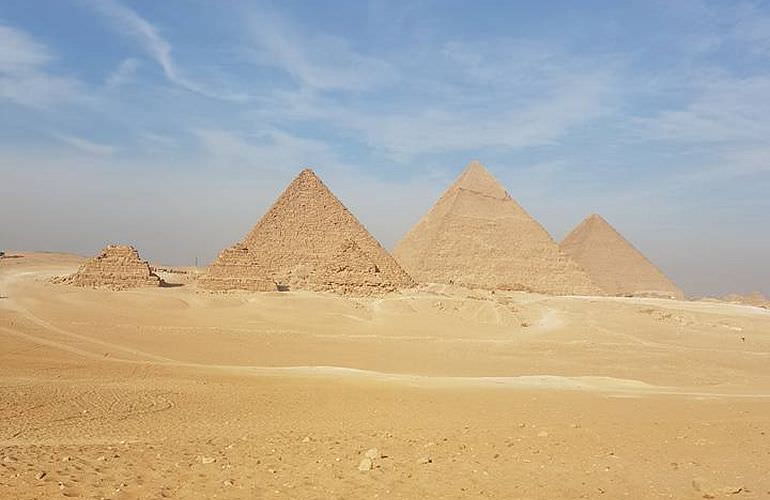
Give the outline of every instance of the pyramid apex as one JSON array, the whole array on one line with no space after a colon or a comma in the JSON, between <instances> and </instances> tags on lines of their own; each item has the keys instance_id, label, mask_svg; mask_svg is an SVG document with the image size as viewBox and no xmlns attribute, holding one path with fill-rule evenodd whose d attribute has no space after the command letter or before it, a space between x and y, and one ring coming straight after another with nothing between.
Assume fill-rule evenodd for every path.
<instances>
[{"instance_id":1,"label":"pyramid apex","mask_svg":"<svg viewBox=\"0 0 770 500\"><path fill-rule=\"evenodd\" d=\"M600 214L596 213L592 213L584 220L587 222L601 222L606 224L607 222Z\"/></svg>"},{"instance_id":2,"label":"pyramid apex","mask_svg":"<svg viewBox=\"0 0 770 500\"><path fill-rule=\"evenodd\" d=\"M609 231L617 233L614 227L603 217L597 213L592 213L586 217L564 238L563 243L568 242L576 238L581 238L588 234L593 234L599 232L605 232Z\"/></svg>"},{"instance_id":3,"label":"pyramid apex","mask_svg":"<svg viewBox=\"0 0 770 500\"><path fill-rule=\"evenodd\" d=\"M308 189L319 188L317 187L325 186L320 177L310 168L304 168L297 174L287 189L295 188Z\"/></svg>"},{"instance_id":4,"label":"pyramid apex","mask_svg":"<svg viewBox=\"0 0 770 500\"><path fill-rule=\"evenodd\" d=\"M318 178L317 174L310 168L303 168L297 176L298 177L311 177Z\"/></svg>"},{"instance_id":5,"label":"pyramid apex","mask_svg":"<svg viewBox=\"0 0 770 500\"><path fill-rule=\"evenodd\" d=\"M491 173L477 160L472 160L466 167L458 178L453 187L476 192L488 196L498 198L508 198L508 193Z\"/></svg>"},{"instance_id":6,"label":"pyramid apex","mask_svg":"<svg viewBox=\"0 0 770 500\"><path fill-rule=\"evenodd\" d=\"M486 170L483 164L478 160L475 159L470 161L466 167L466 171L468 169L475 169L480 168Z\"/></svg>"}]
</instances>

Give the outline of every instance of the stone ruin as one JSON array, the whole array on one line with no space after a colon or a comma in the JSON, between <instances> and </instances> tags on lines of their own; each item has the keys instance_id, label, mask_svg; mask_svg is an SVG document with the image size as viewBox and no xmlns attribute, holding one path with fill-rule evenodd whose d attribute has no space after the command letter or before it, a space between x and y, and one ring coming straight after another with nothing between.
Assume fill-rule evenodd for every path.
<instances>
[{"instance_id":1,"label":"stone ruin","mask_svg":"<svg viewBox=\"0 0 770 500\"><path fill-rule=\"evenodd\" d=\"M562 252L544 228L521 207L479 162L471 162L453 185L449 187L431 209L406 235L395 248L394 255L403 268L420 282L455 284L473 288L515 290L564 295L602 295L601 291L579 265Z\"/></svg>"},{"instance_id":2,"label":"stone ruin","mask_svg":"<svg viewBox=\"0 0 770 500\"><path fill-rule=\"evenodd\" d=\"M608 294L618 296L638 296L684 299L684 293L637 249L603 218L597 214L593 214L583 221L564 238L560 245L561 249L569 255L585 269L594 282Z\"/></svg>"},{"instance_id":3,"label":"stone ruin","mask_svg":"<svg viewBox=\"0 0 770 500\"><path fill-rule=\"evenodd\" d=\"M239 289L253 291L298 290L324 291L347 295L368 295L394 291L415 285L413 280L381 245L323 183L312 170L304 169L292 182L246 237L235 245L222 251L199 281L199 287L210 290L228 290Z\"/></svg>"},{"instance_id":4,"label":"stone ruin","mask_svg":"<svg viewBox=\"0 0 770 500\"><path fill-rule=\"evenodd\" d=\"M138 252L134 247L126 245L109 245L98 255L88 260L72 275L55 279L54 282L83 287L102 287L117 290L140 287L154 287L161 286L162 281L151 269L147 261L141 260Z\"/></svg>"}]
</instances>

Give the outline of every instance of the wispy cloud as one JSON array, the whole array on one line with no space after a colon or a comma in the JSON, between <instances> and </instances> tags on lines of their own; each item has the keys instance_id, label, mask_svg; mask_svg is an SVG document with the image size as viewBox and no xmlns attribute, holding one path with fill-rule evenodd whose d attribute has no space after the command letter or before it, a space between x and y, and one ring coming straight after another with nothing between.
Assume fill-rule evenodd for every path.
<instances>
[{"instance_id":1,"label":"wispy cloud","mask_svg":"<svg viewBox=\"0 0 770 500\"><path fill-rule=\"evenodd\" d=\"M552 144L573 127L590 122L603 114L604 104L601 98L609 82L601 77L595 78L576 79L571 85L556 90L550 95L525 104L506 106L502 103L498 109L485 106L480 109L453 109L447 104L412 113L387 114L375 117L363 113L343 117L349 125L365 134L370 145L381 148L397 156L407 159L417 154L465 151L487 148L518 149Z\"/></svg>"},{"instance_id":2,"label":"wispy cloud","mask_svg":"<svg viewBox=\"0 0 770 500\"><path fill-rule=\"evenodd\" d=\"M263 111L287 120L325 122L349 137L354 137L366 145L400 161L406 161L420 154L469 151L487 148L510 150L553 144L574 128L591 122L611 112L611 97L616 91L616 79L612 69L617 61L609 60L591 64L578 57L547 47L510 40L498 40L494 44L450 42L441 47L439 58L433 53L388 63L396 74L410 74L409 78L394 85L368 88L373 97L360 107L355 101L342 103L336 95L328 96L307 88L275 92L272 108ZM336 74L335 64L318 62L321 73ZM333 61L345 54L346 48L339 53L327 53L327 59ZM295 46L294 51L303 52L305 46Z\"/></svg>"},{"instance_id":3,"label":"wispy cloud","mask_svg":"<svg viewBox=\"0 0 770 500\"><path fill-rule=\"evenodd\" d=\"M205 85L188 78L179 68L172 55L172 45L160 34L160 30L154 25L131 9L123 5L116 0L84 0L91 8L109 20L114 28L124 35L136 41L150 58L158 64L169 81L192 92L213 98L231 100L243 100L245 96L224 91L214 90Z\"/></svg>"},{"instance_id":4,"label":"wispy cloud","mask_svg":"<svg viewBox=\"0 0 770 500\"><path fill-rule=\"evenodd\" d=\"M257 167L272 170L295 170L301 167L325 166L329 168L340 164L339 160L326 143L317 140L299 137L280 130L271 128L245 134L221 129L205 129L193 131L204 150L211 156L215 158L219 166L232 166L247 169Z\"/></svg>"},{"instance_id":5,"label":"wispy cloud","mask_svg":"<svg viewBox=\"0 0 770 500\"><path fill-rule=\"evenodd\" d=\"M119 87L132 81L140 65L140 61L134 58L125 58L113 72L109 74L104 84L109 88Z\"/></svg>"},{"instance_id":6,"label":"wispy cloud","mask_svg":"<svg viewBox=\"0 0 770 500\"><path fill-rule=\"evenodd\" d=\"M161 148L170 148L176 146L177 142L171 137L164 135L154 133L150 132L141 132L139 135L140 140L147 145L154 149Z\"/></svg>"},{"instance_id":7,"label":"wispy cloud","mask_svg":"<svg viewBox=\"0 0 770 500\"><path fill-rule=\"evenodd\" d=\"M751 3L742 3L737 10L737 18L732 35L737 39L749 44L749 49L756 54L763 55L770 55L770 15L765 11L760 10L757 4Z\"/></svg>"},{"instance_id":8,"label":"wispy cloud","mask_svg":"<svg viewBox=\"0 0 770 500\"><path fill-rule=\"evenodd\" d=\"M664 109L649 118L640 119L635 121L642 138L675 142L705 143L750 142L765 142L770 134L770 73L748 77L733 76L728 74L712 74L701 75L703 79L689 83L687 103L677 108Z\"/></svg>"},{"instance_id":9,"label":"wispy cloud","mask_svg":"<svg viewBox=\"0 0 770 500\"><path fill-rule=\"evenodd\" d=\"M626 67L634 56L606 49L600 54L583 55L555 43L521 39L499 38L451 39L439 45L402 48L401 54L384 56L355 50L348 40L306 31L273 12L248 18L258 63L278 67L293 77L300 88L275 90L262 111L264 116L280 124L323 122L347 138L354 138L398 160L407 161L421 154L456 152L490 148L512 151L557 143L579 128L606 117L627 125L637 144L649 141L722 144L751 143L764 140L770 133L770 75L759 65L743 75L733 75L712 63L715 53L740 46L740 53L759 52L770 39L770 16L748 1L727 7L696 0L672 7L686 22L695 17L703 22L687 33L671 38L679 45L670 48L684 58L685 64L662 71ZM634 116L632 100L645 92L644 118ZM369 95L363 105L353 96L364 89Z\"/></svg>"},{"instance_id":10,"label":"wispy cloud","mask_svg":"<svg viewBox=\"0 0 770 500\"><path fill-rule=\"evenodd\" d=\"M37 108L46 108L83 97L82 84L76 79L51 73L47 67L54 58L47 46L35 40L22 30L0 24L0 99L5 99L26 106Z\"/></svg>"},{"instance_id":11,"label":"wispy cloud","mask_svg":"<svg viewBox=\"0 0 770 500\"><path fill-rule=\"evenodd\" d=\"M114 154L115 148L111 146L94 142L75 136L56 133L58 134L53 134L54 138L80 151L91 155L102 156L110 156Z\"/></svg>"},{"instance_id":12,"label":"wispy cloud","mask_svg":"<svg viewBox=\"0 0 770 500\"><path fill-rule=\"evenodd\" d=\"M382 59L361 53L353 48L348 41L340 37L327 34L310 35L303 33L276 13L261 12L249 17L248 30L255 45L251 51L254 61L259 65L276 67L291 75L301 86L320 91L335 90L360 91L390 85L399 79L398 69Z\"/></svg>"}]
</instances>

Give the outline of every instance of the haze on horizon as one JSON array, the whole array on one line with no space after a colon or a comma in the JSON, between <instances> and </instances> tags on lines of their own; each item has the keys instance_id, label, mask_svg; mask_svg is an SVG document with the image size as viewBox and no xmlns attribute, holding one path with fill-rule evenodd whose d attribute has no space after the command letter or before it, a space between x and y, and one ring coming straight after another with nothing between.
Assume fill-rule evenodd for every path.
<instances>
[{"instance_id":1,"label":"haze on horizon","mask_svg":"<svg viewBox=\"0 0 770 500\"><path fill-rule=\"evenodd\" d=\"M589 213L599 212L690 295L759 291L770 296L770 8L766 2L667 1L518 3L441 1L403 2L336 2L333 9L305 2L262 2L251 6L208 2L88 0L36 2L9 0L0 10L0 249L66 251L91 256L108 242L135 244L146 259L171 264L205 263L248 231L300 169L311 166L375 236L390 249L429 208L469 161L478 158L523 206L559 240Z\"/></svg>"}]
</instances>

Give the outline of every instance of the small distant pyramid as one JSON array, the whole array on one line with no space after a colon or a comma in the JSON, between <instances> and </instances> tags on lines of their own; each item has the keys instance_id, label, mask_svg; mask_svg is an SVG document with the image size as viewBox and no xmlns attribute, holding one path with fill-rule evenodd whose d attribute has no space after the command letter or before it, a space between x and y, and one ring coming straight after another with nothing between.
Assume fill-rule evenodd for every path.
<instances>
[{"instance_id":1,"label":"small distant pyramid","mask_svg":"<svg viewBox=\"0 0 770 500\"><path fill-rule=\"evenodd\" d=\"M411 229L394 250L394 255L401 265L419 282L454 283L471 287L533 291L538 293L596 295L601 293L581 268L562 252L544 228L516 203L492 175L477 161L469 164L453 185L449 187L426 215Z\"/></svg>"},{"instance_id":2,"label":"small distant pyramid","mask_svg":"<svg viewBox=\"0 0 770 500\"><path fill-rule=\"evenodd\" d=\"M222 252L198 283L204 288L216 290L239 289L260 291L270 289L300 289L316 291L330 291L343 294L364 295L391 291L415 285L411 278L310 169L304 169L293 181L242 242Z\"/></svg>"},{"instance_id":3,"label":"small distant pyramid","mask_svg":"<svg viewBox=\"0 0 770 500\"><path fill-rule=\"evenodd\" d=\"M584 220L566 236L560 245L561 249L582 266L597 285L610 295L629 296L659 296L675 298L684 298L684 293L602 217L596 213Z\"/></svg>"},{"instance_id":4,"label":"small distant pyramid","mask_svg":"<svg viewBox=\"0 0 770 500\"><path fill-rule=\"evenodd\" d=\"M67 277L55 279L55 282L69 284L82 287L103 287L118 290L130 288L150 286L156 287L161 285L162 281L151 269L148 263L140 258L138 251L133 246L123 245L109 245L98 255L86 261L77 272Z\"/></svg>"}]
</instances>

